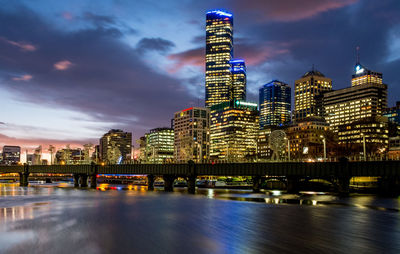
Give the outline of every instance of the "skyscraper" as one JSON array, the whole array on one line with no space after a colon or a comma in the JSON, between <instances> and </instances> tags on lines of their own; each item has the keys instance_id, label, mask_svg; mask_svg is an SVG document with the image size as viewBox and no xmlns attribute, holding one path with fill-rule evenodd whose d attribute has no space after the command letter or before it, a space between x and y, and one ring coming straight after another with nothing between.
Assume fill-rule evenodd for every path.
<instances>
[{"instance_id":1,"label":"skyscraper","mask_svg":"<svg viewBox=\"0 0 400 254\"><path fill-rule=\"evenodd\" d=\"M190 160L197 162L202 162L208 158L209 148L209 108L191 107L175 113L174 116L173 126L174 130L174 155L175 161L179 163L183 162L187 162Z\"/></svg>"},{"instance_id":2,"label":"skyscraper","mask_svg":"<svg viewBox=\"0 0 400 254\"><path fill-rule=\"evenodd\" d=\"M274 80L262 86L259 90L260 119L260 129L262 129L266 126L279 126L287 124L290 122L291 100L291 89L289 85L278 80Z\"/></svg>"},{"instance_id":3,"label":"skyscraper","mask_svg":"<svg viewBox=\"0 0 400 254\"><path fill-rule=\"evenodd\" d=\"M7 145L3 147L2 155L3 159L3 163L7 165L15 165L19 163L20 162L21 152L21 148L18 146L7 146Z\"/></svg>"},{"instance_id":4,"label":"skyscraper","mask_svg":"<svg viewBox=\"0 0 400 254\"><path fill-rule=\"evenodd\" d=\"M332 90L332 80L326 77L320 72L313 69L306 73L299 79L295 81L295 101L294 118L296 121L301 120L308 117L318 116L322 116L322 103L318 103L317 97L324 93L324 92Z\"/></svg>"},{"instance_id":5,"label":"skyscraper","mask_svg":"<svg viewBox=\"0 0 400 254\"><path fill-rule=\"evenodd\" d=\"M220 10L207 11L206 18L206 80L205 103L207 108L219 103L231 100L232 86L231 67L230 62L233 56L233 15L228 12Z\"/></svg>"},{"instance_id":6,"label":"skyscraper","mask_svg":"<svg viewBox=\"0 0 400 254\"><path fill-rule=\"evenodd\" d=\"M245 61L241 59L230 60L231 67L232 83L232 96L234 100L240 100L245 101L246 99L246 70Z\"/></svg>"},{"instance_id":7,"label":"skyscraper","mask_svg":"<svg viewBox=\"0 0 400 254\"><path fill-rule=\"evenodd\" d=\"M145 139L146 145L145 149L146 154L147 162L154 163L161 163L172 162L174 153L174 130L170 128L157 128L150 130L150 132L145 134Z\"/></svg>"},{"instance_id":8,"label":"skyscraper","mask_svg":"<svg viewBox=\"0 0 400 254\"><path fill-rule=\"evenodd\" d=\"M118 164L131 159L132 141L132 133L127 132L117 129L111 129L108 133L104 134L100 141L100 150L101 160L108 163L113 164Z\"/></svg>"},{"instance_id":9,"label":"skyscraper","mask_svg":"<svg viewBox=\"0 0 400 254\"><path fill-rule=\"evenodd\" d=\"M256 155L258 123L258 115L257 104L236 100L234 101L226 102L215 105L211 108L210 131L210 158L220 160L234 161L238 162L249 161Z\"/></svg>"}]
</instances>

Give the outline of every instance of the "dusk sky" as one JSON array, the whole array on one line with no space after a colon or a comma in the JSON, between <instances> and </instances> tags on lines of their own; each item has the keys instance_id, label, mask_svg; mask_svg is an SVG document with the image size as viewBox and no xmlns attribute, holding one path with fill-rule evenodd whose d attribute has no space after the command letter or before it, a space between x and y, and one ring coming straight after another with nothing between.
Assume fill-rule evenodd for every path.
<instances>
[{"instance_id":1,"label":"dusk sky","mask_svg":"<svg viewBox=\"0 0 400 254\"><path fill-rule=\"evenodd\" d=\"M313 66L333 80L333 89L348 87L356 60L355 53L356 46L360 47L361 64L370 69L383 73L384 83L388 84L389 106L393 106L400 96L400 0L394 0L279 0L231 0L211 1L181 0L105 1L71 0L67 1L41 0L12 1L2 0L0 7L0 145L19 145L26 149L42 145L46 148L50 144L61 146L68 144L76 145L90 142L96 145L101 136L111 128L119 128L133 133L133 142L150 129L169 125L174 112L192 106L204 106L205 18L206 11L212 9L226 9L234 14L234 57L244 59L247 65L248 100L257 102L259 87L275 78L294 86L294 82Z\"/></svg>"}]
</instances>

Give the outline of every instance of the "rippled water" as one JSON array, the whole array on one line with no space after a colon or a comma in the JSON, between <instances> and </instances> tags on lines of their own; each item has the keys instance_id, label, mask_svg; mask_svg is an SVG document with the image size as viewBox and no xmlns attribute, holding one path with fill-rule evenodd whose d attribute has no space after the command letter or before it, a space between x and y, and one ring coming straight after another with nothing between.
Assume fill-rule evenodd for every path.
<instances>
[{"instance_id":1,"label":"rippled water","mask_svg":"<svg viewBox=\"0 0 400 254\"><path fill-rule=\"evenodd\" d=\"M148 192L145 187L131 186L122 190L109 190L108 186L103 186L100 190L74 189L68 184L54 184L26 187L20 187L16 184L0 184L0 253L189 253L376 253L400 253L400 199L389 199L363 195L357 195L342 199L333 196L313 193L304 193L300 195L288 195L277 192L254 194L249 191L205 189L198 189L198 195L188 195L182 187L173 193L165 193L160 190Z\"/></svg>"}]
</instances>

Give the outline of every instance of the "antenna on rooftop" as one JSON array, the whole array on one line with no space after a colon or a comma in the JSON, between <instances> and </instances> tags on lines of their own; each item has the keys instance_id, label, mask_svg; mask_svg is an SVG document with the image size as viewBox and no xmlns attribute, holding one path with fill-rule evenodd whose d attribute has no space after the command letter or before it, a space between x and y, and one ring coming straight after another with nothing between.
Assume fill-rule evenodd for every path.
<instances>
[{"instance_id":1,"label":"antenna on rooftop","mask_svg":"<svg viewBox=\"0 0 400 254\"><path fill-rule=\"evenodd\" d=\"M356 64L359 64L360 62L360 57L359 52L360 48L358 45L356 48Z\"/></svg>"}]
</instances>

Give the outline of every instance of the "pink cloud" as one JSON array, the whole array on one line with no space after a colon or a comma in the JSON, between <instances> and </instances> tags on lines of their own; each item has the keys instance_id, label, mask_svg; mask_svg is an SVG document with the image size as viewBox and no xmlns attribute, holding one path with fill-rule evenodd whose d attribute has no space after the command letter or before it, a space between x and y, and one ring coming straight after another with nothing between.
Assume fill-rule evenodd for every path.
<instances>
[{"instance_id":1,"label":"pink cloud","mask_svg":"<svg viewBox=\"0 0 400 254\"><path fill-rule=\"evenodd\" d=\"M65 20L72 20L73 19L73 15L69 12L64 12L63 11L62 16Z\"/></svg>"},{"instance_id":2,"label":"pink cloud","mask_svg":"<svg viewBox=\"0 0 400 254\"><path fill-rule=\"evenodd\" d=\"M73 65L72 62L71 62L67 60L65 60L57 62L53 65L56 70L66 70L68 69Z\"/></svg>"},{"instance_id":3,"label":"pink cloud","mask_svg":"<svg viewBox=\"0 0 400 254\"><path fill-rule=\"evenodd\" d=\"M303 1L295 0L283 0L279 1L275 0L250 0L246 1L234 1L235 7L241 10L256 13L263 20L268 20L286 22L296 21L313 17L321 13L345 7L359 1L357 0L307 0Z\"/></svg>"},{"instance_id":4,"label":"pink cloud","mask_svg":"<svg viewBox=\"0 0 400 254\"><path fill-rule=\"evenodd\" d=\"M0 40L10 45L20 48L21 51L27 51L31 52L37 50L36 46L33 45L25 42L18 42L6 39L7 38L1 37L0 36Z\"/></svg>"},{"instance_id":5,"label":"pink cloud","mask_svg":"<svg viewBox=\"0 0 400 254\"><path fill-rule=\"evenodd\" d=\"M173 60L175 63L172 67L167 70L171 74L176 72L186 66L190 66L203 67L204 69L205 63L205 53L204 48L196 48L198 49L194 49L174 54L169 55L167 59Z\"/></svg>"},{"instance_id":6,"label":"pink cloud","mask_svg":"<svg viewBox=\"0 0 400 254\"><path fill-rule=\"evenodd\" d=\"M18 77L11 78L13 79L11 80L18 81L28 81L32 79L33 77L32 75L26 74Z\"/></svg>"}]
</instances>

